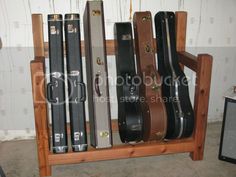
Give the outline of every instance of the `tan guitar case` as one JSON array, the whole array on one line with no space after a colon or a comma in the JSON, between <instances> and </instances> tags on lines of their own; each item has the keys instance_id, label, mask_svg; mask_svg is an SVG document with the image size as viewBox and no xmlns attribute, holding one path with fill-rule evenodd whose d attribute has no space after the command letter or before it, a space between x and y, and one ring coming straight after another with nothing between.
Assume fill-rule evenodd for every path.
<instances>
[{"instance_id":1,"label":"tan guitar case","mask_svg":"<svg viewBox=\"0 0 236 177\"><path fill-rule=\"evenodd\" d=\"M157 71L155 55L154 44L153 39L152 18L150 12L136 12L133 19L135 40L136 58L138 75L141 76L143 83L141 89L141 96L145 97L145 101L143 104L143 110L148 110L145 114L144 121L144 141L155 140L161 140L165 137L167 129L167 115L163 98L161 93L161 79L159 74Z\"/></svg>"},{"instance_id":2,"label":"tan guitar case","mask_svg":"<svg viewBox=\"0 0 236 177\"><path fill-rule=\"evenodd\" d=\"M110 111L109 97L108 82L108 78L107 61L106 54L105 33L104 16L103 5L103 1L87 1L85 10L84 15L84 28L85 50L86 64L87 78L88 100L89 117L90 125L90 135L91 145L97 148L107 148L112 146L111 116Z\"/></svg>"}]
</instances>

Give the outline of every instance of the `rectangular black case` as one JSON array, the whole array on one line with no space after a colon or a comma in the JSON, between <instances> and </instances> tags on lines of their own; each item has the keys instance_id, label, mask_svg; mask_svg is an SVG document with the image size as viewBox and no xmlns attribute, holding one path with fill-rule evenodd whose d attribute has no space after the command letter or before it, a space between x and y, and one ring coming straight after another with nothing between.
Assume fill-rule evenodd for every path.
<instances>
[{"instance_id":1,"label":"rectangular black case","mask_svg":"<svg viewBox=\"0 0 236 177\"><path fill-rule=\"evenodd\" d=\"M52 114L52 127L53 153L63 153L67 152L68 148L67 143L66 120L65 92L64 64L63 40L63 32L62 28L63 26L62 19L62 15L58 14L48 15L48 26L49 48L49 53L50 75L50 82L47 86L47 96L48 100L51 104Z\"/></svg>"},{"instance_id":2,"label":"rectangular black case","mask_svg":"<svg viewBox=\"0 0 236 177\"><path fill-rule=\"evenodd\" d=\"M225 103L223 121L221 133L221 136L219 154L219 159L225 161L229 162L234 163L236 164L236 121L236 99L234 99L226 97L225 99Z\"/></svg>"},{"instance_id":3,"label":"rectangular black case","mask_svg":"<svg viewBox=\"0 0 236 177\"><path fill-rule=\"evenodd\" d=\"M65 31L66 53L67 63L67 72L68 84L69 106L70 119L71 137L72 147L73 151L86 151L87 149L86 121L85 114L85 108L84 103L86 98L85 93L85 85L83 81L82 64L81 50L80 27L80 19L79 14L66 14L65 17L64 27Z\"/></svg>"}]
</instances>

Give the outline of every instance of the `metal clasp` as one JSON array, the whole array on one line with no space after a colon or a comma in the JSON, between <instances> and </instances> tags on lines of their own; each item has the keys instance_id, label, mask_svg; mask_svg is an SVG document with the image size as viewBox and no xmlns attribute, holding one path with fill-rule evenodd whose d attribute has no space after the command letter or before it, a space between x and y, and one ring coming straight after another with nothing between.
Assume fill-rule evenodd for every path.
<instances>
[{"instance_id":1,"label":"metal clasp","mask_svg":"<svg viewBox=\"0 0 236 177\"><path fill-rule=\"evenodd\" d=\"M150 21L151 20L151 16L150 15L142 17L142 21L144 22L145 21Z\"/></svg>"},{"instance_id":2,"label":"metal clasp","mask_svg":"<svg viewBox=\"0 0 236 177\"><path fill-rule=\"evenodd\" d=\"M151 48L149 44L146 44L145 48L145 52L148 53L153 53L154 50Z\"/></svg>"},{"instance_id":3,"label":"metal clasp","mask_svg":"<svg viewBox=\"0 0 236 177\"><path fill-rule=\"evenodd\" d=\"M109 132L107 131L102 131L99 133L100 137L105 138L109 137Z\"/></svg>"},{"instance_id":4,"label":"metal clasp","mask_svg":"<svg viewBox=\"0 0 236 177\"><path fill-rule=\"evenodd\" d=\"M101 11L99 10L93 10L92 13L93 16L100 16L101 15Z\"/></svg>"},{"instance_id":5,"label":"metal clasp","mask_svg":"<svg viewBox=\"0 0 236 177\"><path fill-rule=\"evenodd\" d=\"M104 63L100 57L99 58L98 56L96 61L98 65L103 65Z\"/></svg>"},{"instance_id":6,"label":"metal clasp","mask_svg":"<svg viewBox=\"0 0 236 177\"><path fill-rule=\"evenodd\" d=\"M77 28L73 26L75 25L71 24L68 24L67 29L68 27L68 33L76 33L77 32Z\"/></svg>"},{"instance_id":7,"label":"metal clasp","mask_svg":"<svg viewBox=\"0 0 236 177\"><path fill-rule=\"evenodd\" d=\"M55 35L58 34L56 35L60 34L60 33L59 29L56 29L56 26L51 26L50 29L50 33L51 35Z\"/></svg>"}]
</instances>

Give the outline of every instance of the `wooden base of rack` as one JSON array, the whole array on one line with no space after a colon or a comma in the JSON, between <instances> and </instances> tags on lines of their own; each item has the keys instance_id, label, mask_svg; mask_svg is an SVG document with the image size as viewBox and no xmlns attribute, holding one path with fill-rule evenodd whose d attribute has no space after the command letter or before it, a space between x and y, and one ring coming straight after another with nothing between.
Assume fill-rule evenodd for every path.
<instances>
[{"instance_id":1,"label":"wooden base of rack","mask_svg":"<svg viewBox=\"0 0 236 177\"><path fill-rule=\"evenodd\" d=\"M168 154L181 153L190 153L191 158L194 160L203 160L203 155L207 121L208 107L212 65L212 57L207 54L201 54L196 57L186 52L185 51L186 32L187 16L187 12L176 12L177 49L179 53L180 64L187 67L196 72L196 80L194 104L195 118L195 125L194 132L191 138L178 140L174 140L166 142L151 142L141 143L134 145L115 145L111 148L107 149L97 149L91 148L86 152L75 153L73 152L69 152L65 154L53 154L50 150L49 146L50 134L50 128L48 123L47 104L45 97L45 58L47 55L48 48L43 36L43 23L41 14L33 14L32 18L34 45L35 59L31 61L30 65L31 69L32 85L35 119L36 135L38 151L38 156L40 175L42 177L47 176L51 176L51 166L55 165L68 164L106 160L121 159L125 158L140 157ZM107 40L107 55L114 55L114 40ZM117 122L113 120L113 131L117 131ZM84 51L83 45L81 50Z\"/></svg>"},{"instance_id":2,"label":"wooden base of rack","mask_svg":"<svg viewBox=\"0 0 236 177\"><path fill-rule=\"evenodd\" d=\"M145 143L134 145L118 145L108 149L102 149L100 150L92 148L85 152L76 153L70 152L59 156L56 154L49 153L49 165L56 165L67 164L76 163L89 162L106 160L121 159L128 158L141 157L158 155L165 154L179 153L188 152L193 152L194 150L194 144L192 139L187 139L185 140L178 141L160 142L153 142Z\"/></svg>"}]
</instances>

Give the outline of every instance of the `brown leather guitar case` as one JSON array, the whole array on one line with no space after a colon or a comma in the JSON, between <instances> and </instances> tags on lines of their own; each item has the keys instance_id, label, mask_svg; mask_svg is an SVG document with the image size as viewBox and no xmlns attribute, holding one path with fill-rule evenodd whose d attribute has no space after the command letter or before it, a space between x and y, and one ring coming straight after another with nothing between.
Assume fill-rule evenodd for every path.
<instances>
[{"instance_id":1,"label":"brown leather guitar case","mask_svg":"<svg viewBox=\"0 0 236 177\"><path fill-rule=\"evenodd\" d=\"M85 10L84 15L84 30L85 50L86 64L87 80L88 100L88 104L90 127L90 138L92 146L98 148L108 148L112 146L111 118L110 111L109 99L108 80L107 63L106 52L105 35L104 16L103 5L103 1L87 1Z\"/></svg>"},{"instance_id":2,"label":"brown leather guitar case","mask_svg":"<svg viewBox=\"0 0 236 177\"><path fill-rule=\"evenodd\" d=\"M144 121L144 141L153 140L161 140L165 138L167 127L167 115L163 98L162 99L161 85L161 81L159 73L157 72L155 55L153 39L152 18L150 12L136 12L133 19L135 39L136 58L137 62L137 67L138 75L141 76L143 83L141 89L141 95L145 97L145 103L143 103L143 110L148 110L145 114Z\"/></svg>"}]
</instances>

